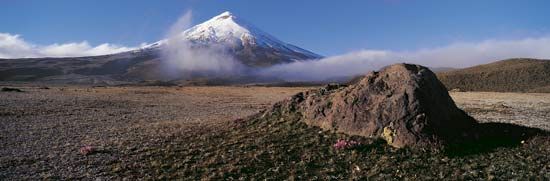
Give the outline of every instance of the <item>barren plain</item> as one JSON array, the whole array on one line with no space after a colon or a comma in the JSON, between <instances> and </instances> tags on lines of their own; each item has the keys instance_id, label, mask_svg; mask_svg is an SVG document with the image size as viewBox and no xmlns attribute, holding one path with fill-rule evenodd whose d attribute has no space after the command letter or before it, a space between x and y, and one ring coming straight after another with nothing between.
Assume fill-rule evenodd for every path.
<instances>
[{"instance_id":1,"label":"barren plain","mask_svg":"<svg viewBox=\"0 0 550 181\"><path fill-rule=\"evenodd\" d=\"M417 153L404 149L398 150L377 142L352 150L336 150L331 146L339 139L362 139L324 131L300 123L283 121L266 124L255 124L249 127L234 126L240 119L270 107L274 103L311 87L261 87L249 86L209 87L130 87L41 86L16 84L1 86L18 88L23 92L0 92L0 180L73 179L131 179L248 179L252 178L283 179L341 179L350 178L397 179L401 178L426 179L456 178L461 179L550 179L550 141L548 137L538 137L531 140L526 140L517 146L499 148L486 152L461 156L453 156L435 153ZM550 130L550 94L463 92L452 92L451 95L459 107L481 122L506 122ZM83 154L78 150L85 146L93 147L91 154Z\"/></svg>"}]
</instances>

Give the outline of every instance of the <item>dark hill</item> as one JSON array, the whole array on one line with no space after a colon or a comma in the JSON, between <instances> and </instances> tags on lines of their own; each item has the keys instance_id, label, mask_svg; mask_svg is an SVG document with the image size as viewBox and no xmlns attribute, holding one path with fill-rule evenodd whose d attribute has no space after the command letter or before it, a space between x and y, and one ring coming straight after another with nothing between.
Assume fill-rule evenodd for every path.
<instances>
[{"instance_id":1,"label":"dark hill","mask_svg":"<svg viewBox=\"0 0 550 181\"><path fill-rule=\"evenodd\" d=\"M269 77L259 77L247 75L227 75L213 76L206 74L182 73L170 72L178 70L170 68L170 65L164 61L160 48L155 47L108 55L81 57L51 58L32 58L10 59L0 59L0 81L19 82L38 82L68 84L116 85L139 84L143 82L156 81L171 81L183 84L217 85L238 84L279 81ZM272 61L265 59L266 64L274 65L281 62ZM245 65L247 69L259 68L252 65ZM262 61L262 60L252 57L248 57L256 61ZM253 60L237 59L242 62Z\"/></svg>"},{"instance_id":2,"label":"dark hill","mask_svg":"<svg viewBox=\"0 0 550 181\"><path fill-rule=\"evenodd\" d=\"M440 80L449 90L458 89L464 91L483 91L506 92L550 92L550 61L546 60L522 58L516 59L509 59L487 64L475 66L473 67L437 73L437 75Z\"/></svg>"}]
</instances>

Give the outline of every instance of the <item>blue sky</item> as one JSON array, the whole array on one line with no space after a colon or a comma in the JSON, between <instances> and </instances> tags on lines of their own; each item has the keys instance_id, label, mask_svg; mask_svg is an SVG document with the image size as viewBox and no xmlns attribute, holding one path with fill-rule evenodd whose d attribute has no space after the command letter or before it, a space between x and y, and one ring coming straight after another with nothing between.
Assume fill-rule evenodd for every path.
<instances>
[{"instance_id":1,"label":"blue sky","mask_svg":"<svg viewBox=\"0 0 550 181\"><path fill-rule=\"evenodd\" d=\"M546 36L550 33L549 11L550 1L465 0L458 1L368 0L347 1L293 0L262 1L244 0L219 1L211 0L165 0L161 1L115 0L3 0L0 9L0 33L18 34L27 42L40 45L45 45L87 41L92 47L104 43L110 43L128 46L136 46L144 42L153 42L162 38L169 27L187 10L193 10L193 23L197 24L227 10L282 40L327 56L338 55L343 53L365 49L400 51L416 50L444 46L458 42L477 42L489 40L510 40Z\"/></svg>"}]
</instances>

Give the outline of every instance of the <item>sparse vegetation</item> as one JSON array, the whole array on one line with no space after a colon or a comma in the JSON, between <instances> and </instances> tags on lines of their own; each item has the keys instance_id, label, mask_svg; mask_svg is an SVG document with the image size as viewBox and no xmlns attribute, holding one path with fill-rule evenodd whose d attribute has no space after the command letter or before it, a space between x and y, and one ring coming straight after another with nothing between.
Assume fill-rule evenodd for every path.
<instances>
[{"instance_id":1,"label":"sparse vegetation","mask_svg":"<svg viewBox=\"0 0 550 181\"><path fill-rule=\"evenodd\" d=\"M464 91L482 91L505 92L550 92L550 60L524 59L510 59L493 63L445 72L439 72L437 75L440 80L449 90L458 89Z\"/></svg>"},{"instance_id":2,"label":"sparse vegetation","mask_svg":"<svg viewBox=\"0 0 550 181\"><path fill-rule=\"evenodd\" d=\"M21 92L23 91L17 88L14 88L4 87L0 90L3 92Z\"/></svg>"}]
</instances>

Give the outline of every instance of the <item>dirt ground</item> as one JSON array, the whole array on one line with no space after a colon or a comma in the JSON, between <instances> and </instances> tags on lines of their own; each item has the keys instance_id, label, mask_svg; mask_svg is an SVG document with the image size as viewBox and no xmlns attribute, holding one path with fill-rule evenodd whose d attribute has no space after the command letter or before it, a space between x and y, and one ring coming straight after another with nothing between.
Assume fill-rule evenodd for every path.
<instances>
[{"instance_id":1,"label":"dirt ground","mask_svg":"<svg viewBox=\"0 0 550 181\"><path fill-rule=\"evenodd\" d=\"M311 88L253 87L99 87L53 86L46 88L38 86L20 86L12 86L20 89L24 92L0 92L0 163L0 180L53 179L116 179L122 177L128 178L167 179L198 172L188 172L199 169L195 155L208 158L217 153L214 146L201 146L205 144L225 144L223 136L234 128L226 126L234 120L256 113L265 108L296 93ZM458 106L480 121L515 123L550 130L550 94L485 93L465 92L450 93ZM88 145L92 146L95 154L83 155L78 149ZM201 170L205 175L197 175L190 178L208 178L208 170ZM182 160L182 162L164 162L158 160Z\"/></svg>"},{"instance_id":2,"label":"dirt ground","mask_svg":"<svg viewBox=\"0 0 550 181\"><path fill-rule=\"evenodd\" d=\"M451 92L451 95L456 104L477 120L481 122L497 122L510 123L549 130L550 130L550 93L505 93L483 92Z\"/></svg>"}]
</instances>

